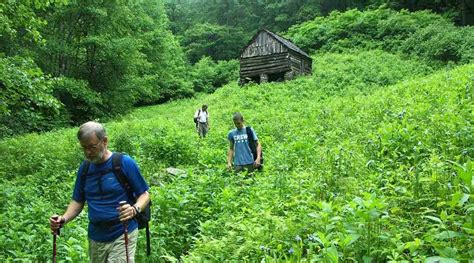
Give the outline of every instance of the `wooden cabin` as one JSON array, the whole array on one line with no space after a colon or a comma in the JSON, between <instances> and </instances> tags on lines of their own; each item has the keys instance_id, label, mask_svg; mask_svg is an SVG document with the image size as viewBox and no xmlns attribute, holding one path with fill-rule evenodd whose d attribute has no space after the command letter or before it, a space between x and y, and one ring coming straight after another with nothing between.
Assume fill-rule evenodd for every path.
<instances>
[{"instance_id":1,"label":"wooden cabin","mask_svg":"<svg viewBox=\"0 0 474 263\"><path fill-rule=\"evenodd\" d=\"M298 75L310 75L312 72L312 58L290 41L267 30L263 29L257 33L242 51L240 57L240 84L242 85L250 81L258 83L262 83L270 81L281 81L291 79Z\"/></svg>"}]
</instances>

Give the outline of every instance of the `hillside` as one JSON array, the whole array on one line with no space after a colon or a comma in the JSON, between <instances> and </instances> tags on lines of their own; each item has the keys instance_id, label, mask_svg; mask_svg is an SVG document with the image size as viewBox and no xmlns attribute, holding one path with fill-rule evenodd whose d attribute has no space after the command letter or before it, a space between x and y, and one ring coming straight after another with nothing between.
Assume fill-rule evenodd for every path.
<instances>
[{"instance_id":1,"label":"hillside","mask_svg":"<svg viewBox=\"0 0 474 263\"><path fill-rule=\"evenodd\" d=\"M464 260L474 258L472 159L474 155L474 100L474 64L435 71L425 63L376 50L372 51L355 51L346 54L322 53L314 57L314 75L283 83L273 83L240 87L235 83L227 85L210 95L200 95L192 99L176 100L163 105L140 108L118 120L106 124L112 149L130 154L137 160L145 177L152 185L153 212L151 261L165 261L179 259L192 262L237 260L258 261L300 261L355 262L416 261L441 259ZM2 246L1 259L45 260L49 258L52 238L47 227L47 216L62 211L69 201L76 170L82 155L75 138L76 129L21 136L0 141L0 179L2 185L0 221L5 222L0 234ZM226 134L233 126L231 117L234 111L241 111L249 126L254 127L263 145L265 158L265 170L252 178L231 174L225 170ZM86 215L83 211L79 219L67 225L59 241L59 258L70 261L81 261L87 258ZM209 138L200 141L194 130L193 113L203 103L208 103L211 117ZM186 169L187 175L175 177L167 174L163 169L170 166ZM145 260L143 235L141 235L137 261Z\"/></svg>"}]
</instances>

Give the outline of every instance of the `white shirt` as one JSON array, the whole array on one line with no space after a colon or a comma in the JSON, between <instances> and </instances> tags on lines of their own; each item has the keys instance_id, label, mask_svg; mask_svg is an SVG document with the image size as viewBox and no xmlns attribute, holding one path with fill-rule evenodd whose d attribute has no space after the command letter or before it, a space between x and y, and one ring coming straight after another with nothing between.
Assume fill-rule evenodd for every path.
<instances>
[{"instance_id":1,"label":"white shirt","mask_svg":"<svg viewBox=\"0 0 474 263\"><path fill-rule=\"evenodd\" d=\"M195 113L194 117L197 118L198 118L198 122L205 123L206 123L209 117L209 113L205 111L202 111L202 109L198 109Z\"/></svg>"}]
</instances>

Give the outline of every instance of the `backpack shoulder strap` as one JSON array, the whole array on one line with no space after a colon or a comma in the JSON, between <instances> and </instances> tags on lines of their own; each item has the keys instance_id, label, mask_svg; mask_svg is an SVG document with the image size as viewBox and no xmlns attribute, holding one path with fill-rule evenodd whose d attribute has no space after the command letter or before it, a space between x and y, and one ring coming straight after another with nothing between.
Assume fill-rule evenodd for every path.
<instances>
[{"instance_id":1,"label":"backpack shoulder strap","mask_svg":"<svg viewBox=\"0 0 474 263\"><path fill-rule=\"evenodd\" d=\"M253 131L252 130L250 126L248 126L247 125L246 130L248 136L248 140L252 142L254 141Z\"/></svg>"},{"instance_id":2,"label":"backpack shoulder strap","mask_svg":"<svg viewBox=\"0 0 474 263\"><path fill-rule=\"evenodd\" d=\"M122 159L124 154L117 152L113 154L112 159L112 169L115 176L119 182L126 191L130 198L133 199L133 193L132 195L131 187L125 175L122 170Z\"/></svg>"},{"instance_id":3,"label":"backpack shoulder strap","mask_svg":"<svg viewBox=\"0 0 474 263\"><path fill-rule=\"evenodd\" d=\"M82 164L82 171L79 178L80 187L80 191L82 192L83 195L85 192L85 185L86 177L88 173L90 166L91 163L87 160L84 160Z\"/></svg>"},{"instance_id":4,"label":"backpack shoulder strap","mask_svg":"<svg viewBox=\"0 0 474 263\"><path fill-rule=\"evenodd\" d=\"M84 177L86 176L89 170L90 164L91 164L88 160L84 160L82 165L83 167L82 171L81 176Z\"/></svg>"},{"instance_id":5,"label":"backpack shoulder strap","mask_svg":"<svg viewBox=\"0 0 474 263\"><path fill-rule=\"evenodd\" d=\"M257 149L256 142L253 137L254 137L253 131L252 130L250 126L246 127L246 131L248 136L247 138L250 150L251 150L252 153L255 161L256 157L257 159Z\"/></svg>"}]
</instances>

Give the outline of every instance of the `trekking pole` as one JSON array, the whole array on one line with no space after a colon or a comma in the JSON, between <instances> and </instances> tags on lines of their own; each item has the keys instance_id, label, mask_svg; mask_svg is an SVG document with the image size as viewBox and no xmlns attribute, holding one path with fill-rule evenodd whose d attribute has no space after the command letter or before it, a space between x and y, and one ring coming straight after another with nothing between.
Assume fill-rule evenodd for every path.
<instances>
[{"instance_id":1,"label":"trekking pole","mask_svg":"<svg viewBox=\"0 0 474 263\"><path fill-rule=\"evenodd\" d=\"M126 221L123 223L124 227L124 232L125 248L126 258L126 262L129 263L128 245L128 221ZM122 206L126 204L128 203L125 201L121 201L120 200L119 205Z\"/></svg>"},{"instance_id":2,"label":"trekking pole","mask_svg":"<svg viewBox=\"0 0 474 263\"><path fill-rule=\"evenodd\" d=\"M60 233L60 228L57 229L57 230L53 232L53 257L52 262L54 263L58 262L56 261L57 251L57 247L56 245L57 241L57 237ZM56 216L52 218L56 221L58 218L58 216Z\"/></svg>"}]
</instances>

